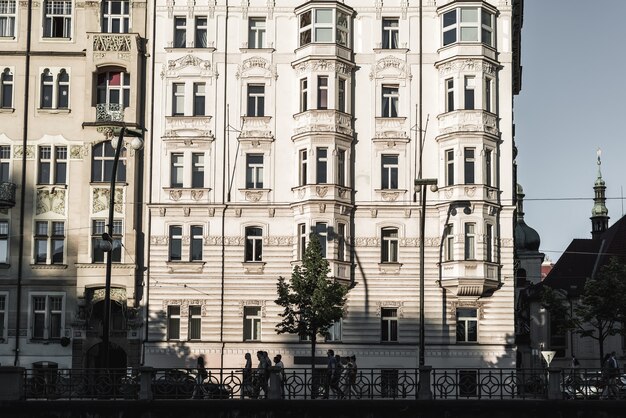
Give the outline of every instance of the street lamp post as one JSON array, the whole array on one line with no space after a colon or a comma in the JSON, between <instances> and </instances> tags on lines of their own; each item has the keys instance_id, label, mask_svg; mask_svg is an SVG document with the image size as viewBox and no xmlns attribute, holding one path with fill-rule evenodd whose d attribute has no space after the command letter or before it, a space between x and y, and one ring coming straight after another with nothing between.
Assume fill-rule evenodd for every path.
<instances>
[{"instance_id":1,"label":"street lamp post","mask_svg":"<svg viewBox=\"0 0 626 418\"><path fill-rule=\"evenodd\" d=\"M119 161L125 134L132 137L131 147L136 150L143 148L142 134L141 132L128 129L124 126L121 126L117 141L113 135L111 140L111 144L115 151L110 182L110 187L108 219L107 231L102 234L102 248L107 254L105 277L104 316L103 331L104 367L109 370L110 334L111 285L112 265L112 259L114 226L115 186Z\"/></svg>"}]
</instances>

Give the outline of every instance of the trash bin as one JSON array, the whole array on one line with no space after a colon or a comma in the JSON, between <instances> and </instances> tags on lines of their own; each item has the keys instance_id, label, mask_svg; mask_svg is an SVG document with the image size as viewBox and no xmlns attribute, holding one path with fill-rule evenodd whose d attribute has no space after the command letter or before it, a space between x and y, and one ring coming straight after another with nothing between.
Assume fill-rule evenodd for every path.
<instances>
[{"instance_id":1,"label":"trash bin","mask_svg":"<svg viewBox=\"0 0 626 418\"><path fill-rule=\"evenodd\" d=\"M41 361L33 363L32 392L35 397L50 397L54 395L56 391L58 365L56 362Z\"/></svg>"}]
</instances>

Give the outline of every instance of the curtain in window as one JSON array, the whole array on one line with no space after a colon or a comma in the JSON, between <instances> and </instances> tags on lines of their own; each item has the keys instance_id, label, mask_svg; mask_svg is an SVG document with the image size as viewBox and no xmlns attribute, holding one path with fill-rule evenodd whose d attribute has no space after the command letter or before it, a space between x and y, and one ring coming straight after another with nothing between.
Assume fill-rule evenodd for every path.
<instances>
[{"instance_id":1,"label":"curtain in window","mask_svg":"<svg viewBox=\"0 0 626 418\"><path fill-rule=\"evenodd\" d=\"M10 17L4 16L0 18L0 37L13 37L15 32L14 24L15 22L14 17Z\"/></svg>"}]
</instances>

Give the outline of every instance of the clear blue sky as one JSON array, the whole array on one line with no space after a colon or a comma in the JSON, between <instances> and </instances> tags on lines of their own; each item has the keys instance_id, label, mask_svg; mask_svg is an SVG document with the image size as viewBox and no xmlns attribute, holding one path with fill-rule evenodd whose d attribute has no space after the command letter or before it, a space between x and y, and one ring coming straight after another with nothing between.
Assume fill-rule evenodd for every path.
<instances>
[{"instance_id":1,"label":"clear blue sky","mask_svg":"<svg viewBox=\"0 0 626 418\"><path fill-rule=\"evenodd\" d=\"M593 202L593 187L597 172L596 149L602 148L602 174L607 186L606 194L611 225L622 217L622 187L626 191L626 61L626 0L525 0L522 45L523 82L522 90L515 100L516 143L518 148L518 181L525 190L525 221L541 235L541 250L555 263L573 238L590 238L591 224L589 219Z\"/></svg>"}]
</instances>

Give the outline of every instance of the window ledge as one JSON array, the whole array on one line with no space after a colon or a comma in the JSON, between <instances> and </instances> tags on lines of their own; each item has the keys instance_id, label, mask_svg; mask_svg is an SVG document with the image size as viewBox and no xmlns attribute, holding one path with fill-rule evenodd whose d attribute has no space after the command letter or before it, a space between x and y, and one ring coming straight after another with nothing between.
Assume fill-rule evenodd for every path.
<instances>
[{"instance_id":1,"label":"window ledge","mask_svg":"<svg viewBox=\"0 0 626 418\"><path fill-rule=\"evenodd\" d=\"M254 202L258 202L262 200L267 202L268 196L272 189L258 188L252 188L250 189L239 189L239 192L242 194L246 201Z\"/></svg>"},{"instance_id":2,"label":"window ledge","mask_svg":"<svg viewBox=\"0 0 626 418\"><path fill-rule=\"evenodd\" d=\"M406 48L384 48L380 47L382 48L373 48L373 51L378 54L383 53L408 53L410 49Z\"/></svg>"},{"instance_id":3,"label":"window ledge","mask_svg":"<svg viewBox=\"0 0 626 418\"><path fill-rule=\"evenodd\" d=\"M246 274L262 274L264 270L265 262L260 262L246 261L242 263L244 270L245 275Z\"/></svg>"},{"instance_id":4,"label":"window ledge","mask_svg":"<svg viewBox=\"0 0 626 418\"><path fill-rule=\"evenodd\" d=\"M239 48L240 52L245 53L272 53L276 51L275 48L268 47L266 48L254 48L243 47Z\"/></svg>"},{"instance_id":5,"label":"window ledge","mask_svg":"<svg viewBox=\"0 0 626 418\"><path fill-rule=\"evenodd\" d=\"M107 186L107 189L110 185L110 181L91 181L89 186L98 186L100 187ZM130 184L125 181L117 181L115 184L116 187L124 187L129 185Z\"/></svg>"},{"instance_id":6,"label":"window ledge","mask_svg":"<svg viewBox=\"0 0 626 418\"><path fill-rule=\"evenodd\" d=\"M45 339L43 338L31 338L28 343L35 344L41 344L45 345L52 344L60 344L61 340L60 338Z\"/></svg>"},{"instance_id":7,"label":"window ledge","mask_svg":"<svg viewBox=\"0 0 626 418\"><path fill-rule=\"evenodd\" d=\"M166 262L167 267L169 273L202 273L203 269L206 262L198 260L200 261L170 261Z\"/></svg>"},{"instance_id":8,"label":"window ledge","mask_svg":"<svg viewBox=\"0 0 626 418\"><path fill-rule=\"evenodd\" d=\"M85 268L102 269L106 268L106 262L102 262L80 263L75 263L75 268ZM136 269L136 265L133 263L122 263L113 261L112 266L113 269Z\"/></svg>"},{"instance_id":9,"label":"window ledge","mask_svg":"<svg viewBox=\"0 0 626 418\"><path fill-rule=\"evenodd\" d=\"M8 269L12 266L10 264L6 263L0 263L0 270L3 269Z\"/></svg>"},{"instance_id":10,"label":"window ledge","mask_svg":"<svg viewBox=\"0 0 626 418\"><path fill-rule=\"evenodd\" d=\"M66 184L37 184L37 186L36 186L38 190L42 190L50 188L55 189L67 189L68 185Z\"/></svg>"},{"instance_id":11,"label":"window ledge","mask_svg":"<svg viewBox=\"0 0 626 418\"><path fill-rule=\"evenodd\" d=\"M67 114L71 113L71 109L45 108L38 108L37 111L38 113L47 114Z\"/></svg>"},{"instance_id":12,"label":"window ledge","mask_svg":"<svg viewBox=\"0 0 626 418\"><path fill-rule=\"evenodd\" d=\"M164 48L165 51L170 53L175 52L181 51L194 52L205 51L211 53L217 50L216 49L215 47L176 47L170 46Z\"/></svg>"},{"instance_id":13,"label":"window ledge","mask_svg":"<svg viewBox=\"0 0 626 418\"><path fill-rule=\"evenodd\" d=\"M15 41L16 39L16 37L14 36L0 36L0 41Z\"/></svg>"},{"instance_id":14,"label":"window ledge","mask_svg":"<svg viewBox=\"0 0 626 418\"><path fill-rule=\"evenodd\" d=\"M39 269L58 270L67 269L68 266L65 264L30 264L31 269L37 270Z\"/></svg>"},{"instance_id":15,"label":"window ledge","mask_svg":"<svg viewBox=\"0 0 626 418\"><path fill-rule=\"evenodd\" d=\"M40 41L45 43L48 42L62 42L69 43L73 41L74 40L70 37L42 37L41 36Z\"/></svg>"},{"instance_id":16,"label":"window ledge","mask_svg":"<svg viewBox=\"0 0 626 418\"><path fill-rule=\"evenodd\" d=\"M11 108L3 107L5 108L0 108L0 113L13 113L15 112L15 108Z\"/></svg>"},{"instance_id":17,"label":"window ledge","mask_svg":"<svg viewBox=\"0 0 626 418\"><path fill-rule=\"evenodd\" d=\"M383 274L399 274L402 266L403 265L402 263L394 262L383 262L378 264L380 273Z\"/></svg>"}]
</instances>

